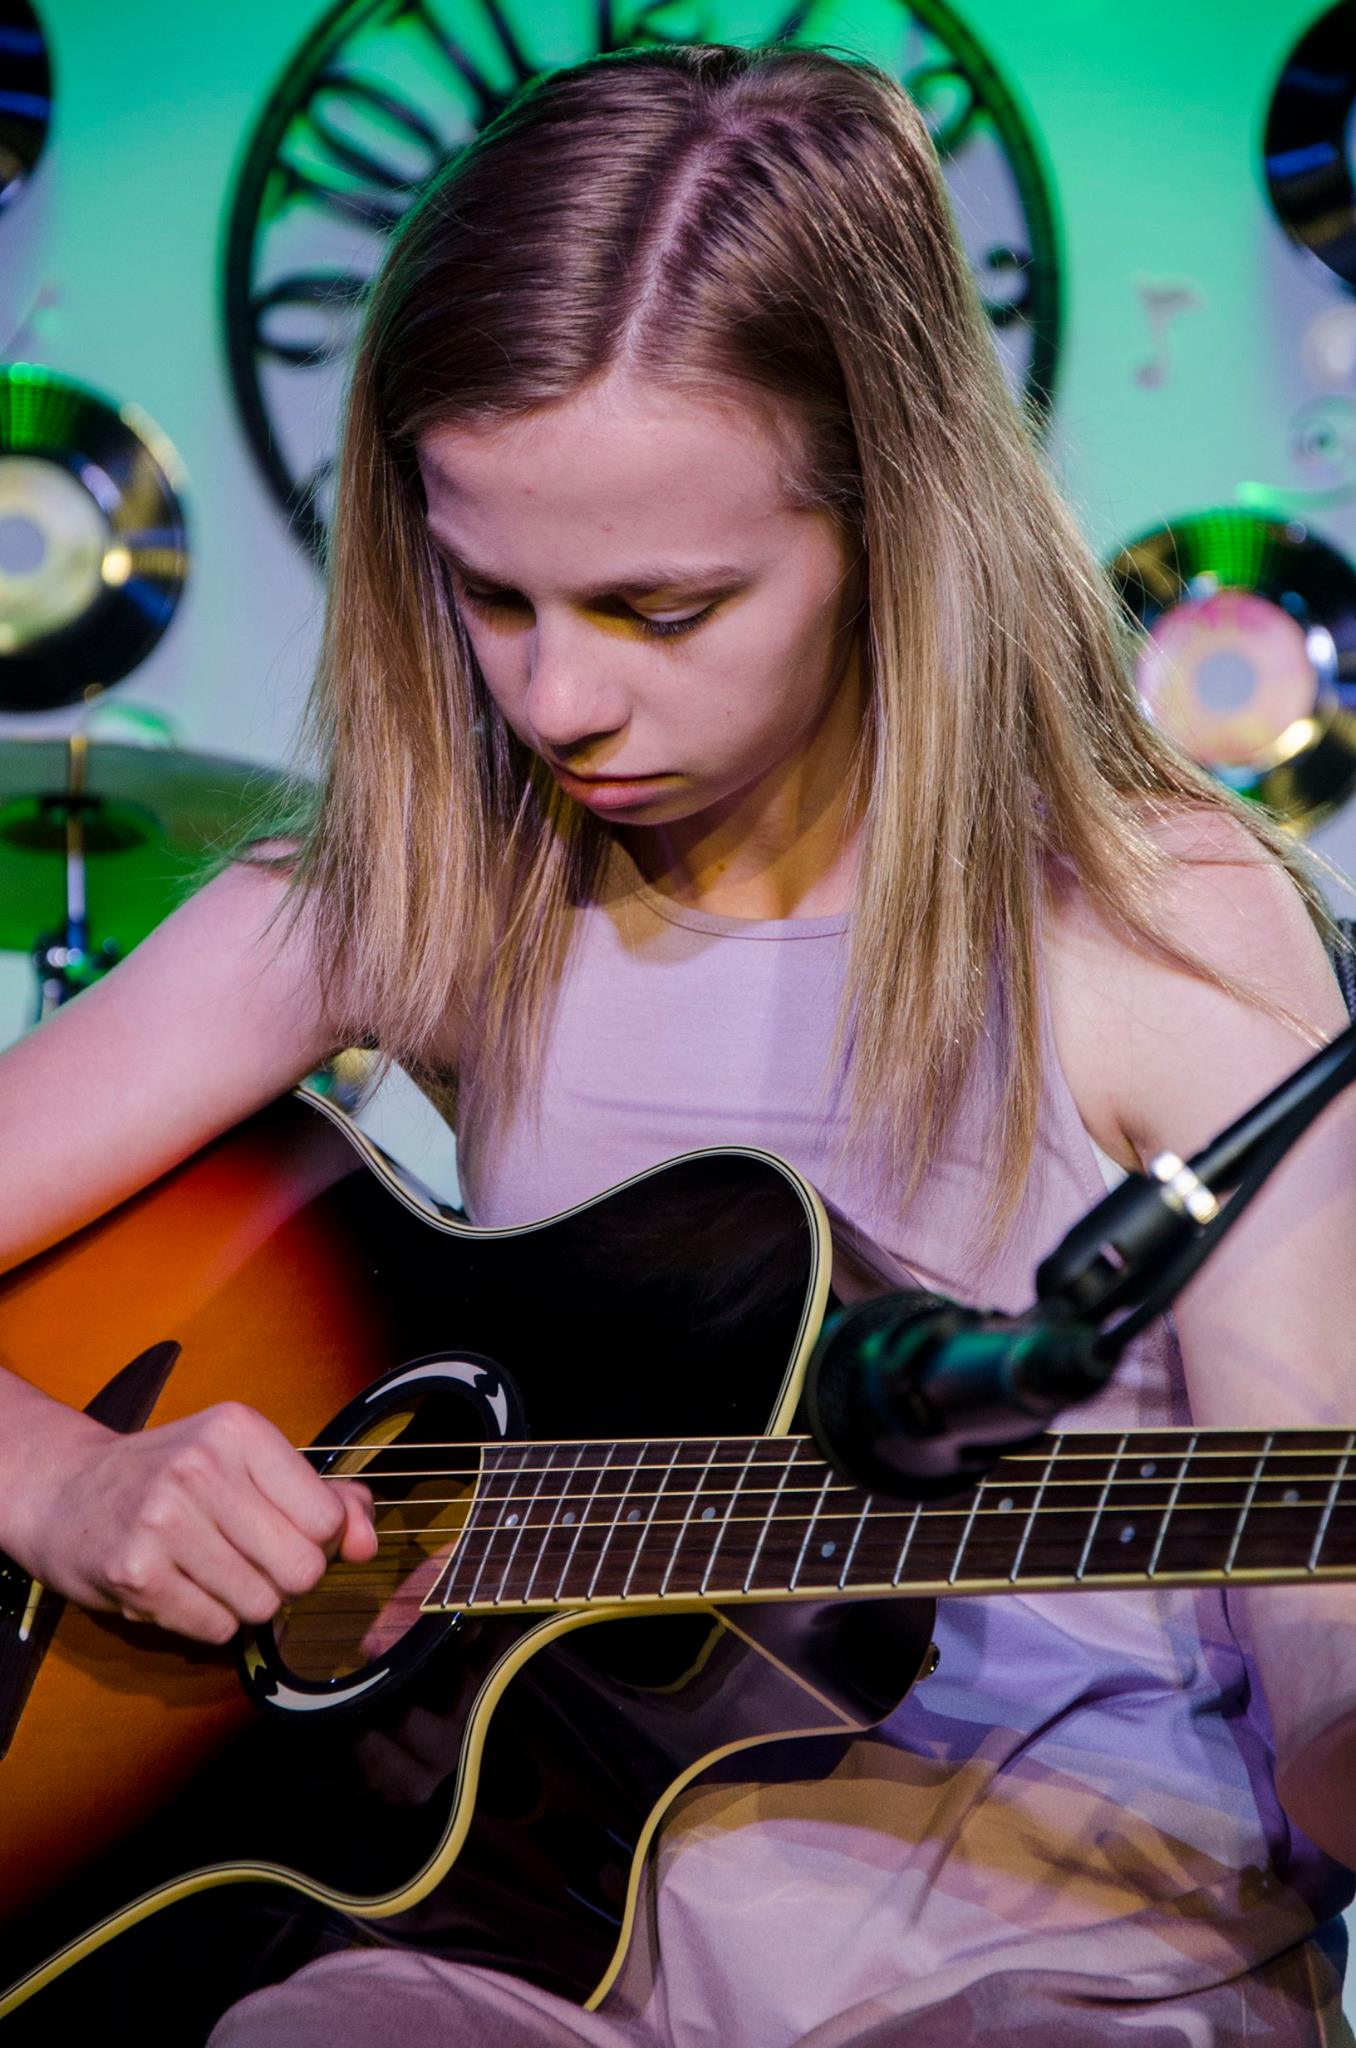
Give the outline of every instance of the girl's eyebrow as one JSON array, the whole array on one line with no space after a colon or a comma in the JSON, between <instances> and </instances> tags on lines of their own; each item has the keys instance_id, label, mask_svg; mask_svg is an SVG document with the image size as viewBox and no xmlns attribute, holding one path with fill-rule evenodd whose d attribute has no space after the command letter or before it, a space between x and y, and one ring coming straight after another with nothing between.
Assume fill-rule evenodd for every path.
<instances>
[{"instance_id":1,"label":"girl's eyebrow","mask_svg":"<svg viewBox=\"0 0 1356 2048\"><path fill-rule=\"evenodd\" d=\"M750 573L747 567L721 563L660 563L644 564L632 570L625 578L612 582L607 588L575 593L582 601L591 601L612 596L641 597L674 587L712 588L723 583L742 580ZM463 576L496 588L510 588L507 580L469 562L430 526L430 534L440 551Z\"/></svg>"}]
</instances>

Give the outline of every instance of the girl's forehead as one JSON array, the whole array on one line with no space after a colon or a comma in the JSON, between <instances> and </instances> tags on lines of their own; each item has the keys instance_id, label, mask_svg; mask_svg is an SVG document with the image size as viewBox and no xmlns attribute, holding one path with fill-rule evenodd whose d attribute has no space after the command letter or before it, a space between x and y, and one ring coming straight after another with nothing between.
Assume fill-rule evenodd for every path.
<instances>
[{"instance_id":1,"label":"girl's forehead","mask_svg":"<svg viewBox=\"0 0 1356 2048\"><path fill-rule=\"evenodd\" d=\"M786 426L752 397L742 405L732 396L713 397L643 388L628 380L608 380L548 405L495 422L462 423L454 420L429 428L419 437L418 451L425 482L445 496L508 490L528 497L545 490L621 494L681 491L699 479L706 488L741 493L776 493L788 449Z\"/></svg>"},{"instance_id":2,"label":"girl's forehead","mask_svg":"<svg viewBox=\"0 0 1356 2048\"><path fill-rule=\"evenodd\" d=\"M458 442L429 448L424 471L429 528L448 553L479 575L507 583L535 573L567 583L598 576L605 561L618 577L649 587L689 579L695 564L723 565L713 580L747 571L798 543L805 520L785 505L775 470L741 459L719 442L646 440L634 449L611 440L603 450L588 442L545 445L541 460L520 446L513 459L487 459L484 447L469 452ZM680 571L671 577L649 573L657 563Z\"/></svg>"}]
</instances>

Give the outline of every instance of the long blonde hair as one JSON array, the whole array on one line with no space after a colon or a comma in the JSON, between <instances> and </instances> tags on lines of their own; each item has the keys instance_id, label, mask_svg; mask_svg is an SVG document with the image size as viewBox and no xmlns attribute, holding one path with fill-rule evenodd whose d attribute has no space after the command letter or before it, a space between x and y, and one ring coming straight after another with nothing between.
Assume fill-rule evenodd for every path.
<instances>
[{"instance_id":1,"label":"long blonde hair","mask_svg":"<svg viewBox=\"0 0 1356 2048\"><path fill-rule=\"evenodd\" d=\"M757 397L788 425L789 502L828 512L865 558L863 657L870 698L858 769L865 818L841 1046L858 1117L884 1132L905 1202L934 1161L980 1039L995 981L1006 1057L990 1244L1016 1214L1035 1139L1041 1075L1036 946L1041 877L1054 854L1126 933L1234 994L1302 1024L1162 933L1153 902L1172 859L1152 834L1154 812L1186 803L1233 815L1290 874L1325 937L1333 927L1305 857L1284 828L1218 785L1142 717L1131 680L1132 630L1039 455L1036 422L1006 388L923 118L901 86L870 62L813 48L712 46L631 48L537 77L435 179L399 229L374 290L353 368L337 489L326 624L309 725L324 762L321 797L294 865L291 904L310 908L338 1016L390 1056L421 1067L455 1007L491 1053L502 1100L528 1084L575 904L595 890L607 829L561 794L489 699L426 528L414 443L430 426L494 423L561 400L620 365L669 390Z\"/></svg>"}]
</instances>

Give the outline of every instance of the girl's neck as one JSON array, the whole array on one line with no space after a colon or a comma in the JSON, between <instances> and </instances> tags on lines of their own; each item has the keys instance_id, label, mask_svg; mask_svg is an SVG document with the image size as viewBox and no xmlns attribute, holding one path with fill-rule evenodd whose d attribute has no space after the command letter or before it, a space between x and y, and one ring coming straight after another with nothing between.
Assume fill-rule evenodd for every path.
<instances>
[{"instance_id":1,"label":"girl's neck","mask_svg":"<svg viewBox=\"0 0 1356 2048\"><path fill-rule=\"evenodd\" d=\"M679 904L719 915L760 921L839 915L851 907L856 868L857 832L844 836L841 819L833 821L832 831L821 831L822 817L789 844L774 849L749 836L723 847L718 842L696 848L693 854L671 853L658 845L660 833L631 831L624 836L627 848L650 885Z\"/></svg>"}]
</instances>

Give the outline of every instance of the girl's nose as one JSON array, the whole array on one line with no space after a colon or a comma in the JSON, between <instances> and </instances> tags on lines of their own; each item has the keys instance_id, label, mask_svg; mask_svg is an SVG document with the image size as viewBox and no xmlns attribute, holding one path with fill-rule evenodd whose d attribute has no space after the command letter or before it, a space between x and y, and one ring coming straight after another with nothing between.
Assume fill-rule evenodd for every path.
<instances>
[{"instance_id":1,"label":"girl's nose","mask_svg":"<svg viewBox=\"0 0 1356 2048\"><path fill-rule=\"evenodd\" d=\"M535 660L524 706L529 726L542 750L561 757L577 751L587 743L610 737L624 729L630 708L624 690L605 672L606 654L598 647L596 635L588 645L569 633L544 634L538 629Z\"/></svg>"}]
</instances>

